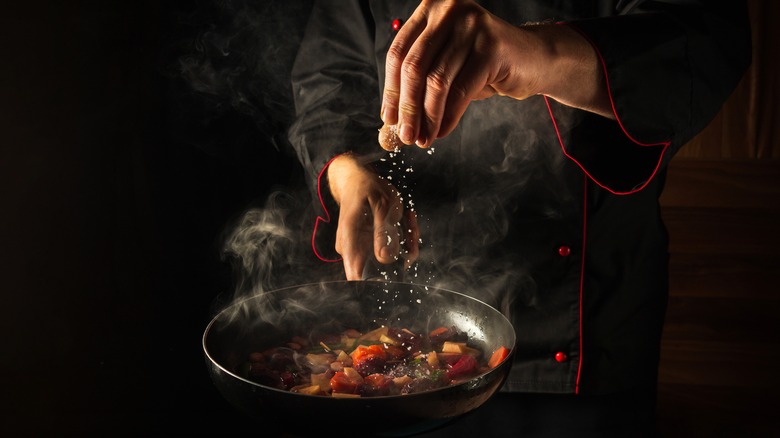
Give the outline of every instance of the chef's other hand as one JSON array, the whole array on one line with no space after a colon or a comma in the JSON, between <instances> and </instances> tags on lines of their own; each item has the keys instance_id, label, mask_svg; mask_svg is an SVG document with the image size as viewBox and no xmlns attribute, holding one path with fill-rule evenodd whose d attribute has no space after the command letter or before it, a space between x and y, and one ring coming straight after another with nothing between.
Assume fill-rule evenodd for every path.
<instances>
[{"instance_id":1,"label":"chef's other hand","mask_svg":"<svg viewBox=\"0 0 780 438\"><path fill-rule=\"evenodd\" d=\"M564 104L594 112L610 118L614 118L604 82L602 68L595 50L585 38L569 26L558 24L512 25L493 15L472 0L423 0L409 19L400 29L388 51L381 117L385 125L398 125L398 135L403 143L429 147L434 140L450 133L458 123L470 102L499 94L521 100L539 94L548 96Z\"/></svg>"},{"instance_id":2,"label":"chef's other hand","mask_svg":"<svg viewBox=\"0 0 780 438\"><path fill-rule=\"evenodd\" d=\"M339 207L339 218L337 227L335 249L342 257L347 280L361 280L366 263L373 249L373 254L377 261L383 264L391 264L403 257L405 270L417 259L419 248L419 231L414 211L405 211L399 193L395 187L381 178L352 154L344 154L334 159L328 167L328 179L331 192Z\"/></svg>"}]
</instances>

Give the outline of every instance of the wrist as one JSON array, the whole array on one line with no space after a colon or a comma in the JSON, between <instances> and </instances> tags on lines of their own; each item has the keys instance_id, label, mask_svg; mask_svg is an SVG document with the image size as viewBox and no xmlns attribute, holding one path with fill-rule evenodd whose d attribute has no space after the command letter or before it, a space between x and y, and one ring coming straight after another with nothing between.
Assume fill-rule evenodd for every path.
<instances>
[{"instance_id":1,"label":"wrist","mask_svg":"<svg viewBox=\"0 0 780 438\"><path fill-rule=\"evenodd\" d=\"M522 27L534 41L533 47L537 48L534 54L530 78L526 79L532 84L530 91L534 94L547 96L565 105L590 111L609 117L614 117L605 83L603 68L597 52L588 39L575 29L564 23L557 24L537 24Z\"/></svg>"}]
</instances>

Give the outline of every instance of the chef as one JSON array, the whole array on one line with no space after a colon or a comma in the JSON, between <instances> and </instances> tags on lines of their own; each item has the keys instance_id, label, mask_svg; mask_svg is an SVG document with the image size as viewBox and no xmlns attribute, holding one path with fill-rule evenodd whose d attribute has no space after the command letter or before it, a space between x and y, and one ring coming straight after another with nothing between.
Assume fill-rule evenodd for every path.
<instances>
[{"instance_id":1,"label":"chef","mask_svg":"<svg viewBox=\"0 0 780 438\"><path fill-rule=\"evenodd\" d=\"M362 279L371 268L382 275L462 291L495 306L511 319L517 334L515 361L501 392L473 415L437 433L477 436L645 436L652 435L660 342L668 293L668 240L658 205L668 163L676 152L711 121L750 64L750 34L745 5L739 1L469 1L336 0L315 2L292 73L297 118L288 135L307 174L321 214L314 220L313 251L324 262L342 263L346 279ZM394 142L377 144L382 126Z\"/></svg>"}]
</instances>

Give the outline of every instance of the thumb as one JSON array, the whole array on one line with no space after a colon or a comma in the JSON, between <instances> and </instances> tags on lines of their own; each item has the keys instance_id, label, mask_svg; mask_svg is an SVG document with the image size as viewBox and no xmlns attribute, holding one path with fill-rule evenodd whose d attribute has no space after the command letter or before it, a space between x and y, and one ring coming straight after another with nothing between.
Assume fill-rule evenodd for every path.
<instances>
[{"instance_id":1,"label":"thumb","mask_svg":"<svg viewBox=\"0 0 780 438\"><path fill-rule=\"evenodd\" d=\"M360 250L356 252L351 252L343 254L343 263L347 281L348 280L362 280L364 269L367 259Z\"/></svg>"}]
</instances>

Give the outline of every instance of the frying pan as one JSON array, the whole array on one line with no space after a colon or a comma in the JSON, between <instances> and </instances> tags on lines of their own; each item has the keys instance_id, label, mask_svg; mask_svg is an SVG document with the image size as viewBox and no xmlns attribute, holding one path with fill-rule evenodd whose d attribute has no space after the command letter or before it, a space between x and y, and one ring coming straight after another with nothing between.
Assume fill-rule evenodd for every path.
<instances>
[{"instance_id":1,"label":"frying pan","mask_svg":"<svg viewBox=\"0 0 780 438\"><path fill-rule=\"evenodd\" d=\"M258 421L258 431L283 431L288 434L302 436L327 434L372 436L407 436L437 428L479 408L501 387L509 372L515 351L515 332L508 319L486 303L454 291L407 283L375 281L334 281L295 286L255 295L236 302L218 313L207 326L203 336L203 348L210 377L220 393L237 409ZM315 332L337 333L348 327L366 331L382 325L408 328L417 333L427 333L440 326L453 326L468 335L469 343L488 355L500 346L510 348L510 354L502 363L483 374L461 383L425 392L402 395L354 398L337 398L300 394L268 387L243 378L237 370L251 352L280 345L291 336Z\"/></svg>"}]
</instances>

